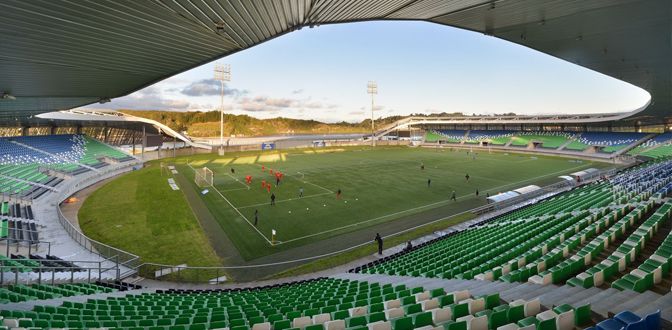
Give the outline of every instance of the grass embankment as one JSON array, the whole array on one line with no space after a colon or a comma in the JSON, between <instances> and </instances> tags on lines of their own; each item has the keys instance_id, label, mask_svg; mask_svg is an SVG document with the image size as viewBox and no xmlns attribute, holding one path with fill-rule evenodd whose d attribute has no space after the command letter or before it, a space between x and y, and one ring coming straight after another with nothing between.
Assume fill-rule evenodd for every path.
<instances>
[{"instance_id":1,"label":"grass embankment","mask_svg":"<svg viewBox=\"0 0 672 330\"><path fill-rule=\"evenodd\" d=\"M181 191L174 191L169 187L166 176L161 176L159 166L155 163L149 163L148 167L122 176L102 186L87 198L78 214L80 226L85 234L89 237L140 256L142 261L173 265L184 264L203 266L221 266L221 262L210 245L196 218Z\"/></svg>"}]
</instances>

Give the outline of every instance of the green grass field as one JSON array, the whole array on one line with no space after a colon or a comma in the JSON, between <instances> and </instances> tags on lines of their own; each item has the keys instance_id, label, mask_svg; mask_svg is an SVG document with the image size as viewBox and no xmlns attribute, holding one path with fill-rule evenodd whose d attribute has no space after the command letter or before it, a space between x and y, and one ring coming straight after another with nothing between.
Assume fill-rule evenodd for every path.
<instances>
[{"instance_id":1,"label":"green grass field","mask_svg":"<svg viewBox=\"0 0 672 330\"><path fill-rule=\"evenodd\" d=\"M324 238L390 221L437 207L447 207L452 214L484 204L486 193L492 194L530 184L547 184L557 181L557 176L595 165L589 162L571 162L567 159L513 154L483 153L474 158L465 151L440 151L425 149L395 148L382 149L373 151L364 149L338 149L294 151L236 155L222 158L212 157L191 160L191 164L178 166L183 174L206 166L214 172L214 190L203 197L210 210L218 220L245 259L250 260L285 248L298 246ZM270 194L261 187L261 180L273 181L272 193L276 195L276 205L270 205ZM274 177L269 173L270 169L282 171L286 176L276 188ZM249 190L243 179L249 174L254 178ZM258 226L253 226L255 209L259 215ZM271 247L272 233L276 229L275 245ZM454 190L459 202L449 200ZM342 198L337 200L335 191L342 190ZM298 197L300 187L304 189L304 197ZM464 178L467 173L471 176L469 182ZM425 169L421 170L420 163L425 163ZM478 188L480 197L474 196ZM432 186L426 186L429 178Z\"/></svg>"},{"instance_id":2,"label":"green grass field","mask_svg":"<svg viewBox=\"0 0 672 330\"><path fill-rule=\"evenodd\" d=\"M232 153L222 157L212 154L162 160L177 166L181 191L171 191L164 176L160 176L157 162L151 162L149 168L131 173L109 183L89 197L80 213L83 231L94 238L140 255L143 260L169 264L187 263L191 266L211 266L228 260L220 254L219 260L213 252L231 248L204 234L197 220L206 218L204 211L223 230L242 260L249 262L281 252L292 252L294 248L310 244L313 248L323 240L342 237L341 245L355 245L371 239L369 231L381 227L408 228L430 221L425 215L432 212L434 217L444 218L485 204L485 196L531 184L544 185L558 181L558 176L590 167L604 167L608 164L554 157L499 153L479 153L475 158L464 150L458 151L401 147L369 148L318 149ZM214 172L214 187L204 187L211 191L203 196L194 182L194 171L206 166ZM276 205L270 206L270 194L261 188L261 180L273 181L272 191L276 196ZM270 169L283 171L284 177L280 185L276 187ZM315 254L334 250L330 245L311 252ZM245 175L251 175L253 181L249 188L244 182ZM259 215L258 226L253 226L255 209ZM274 244L270 243L272 229L277 231ZM342 198L337 200L335 192L342 189ZM458 201L449 200L454 190ZM300 188L304 189L304 197L298 197ZM197 193L185 194L189 188ZM474 195L478 188L480 196ZM468 172L470 180L464 178Z\"/></svg>"}]
</instances>

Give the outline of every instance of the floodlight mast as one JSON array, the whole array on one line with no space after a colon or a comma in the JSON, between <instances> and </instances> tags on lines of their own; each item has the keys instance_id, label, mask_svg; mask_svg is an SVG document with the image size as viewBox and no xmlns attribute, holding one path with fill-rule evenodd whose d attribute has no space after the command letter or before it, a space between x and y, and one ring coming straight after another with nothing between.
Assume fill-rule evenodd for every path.
<instances>
[{"instance_id":1,"label":"floodlight mast","mask_svg":"<svg viewBox=\"0 0 672 330\"><path fill-rule=\"evenodd\" d=\"M374 81L369 81L367 84L367 93L371 95L371 135L372 147L375 147L376 143L375 142L374 121L374 95L376 95L378 91L377 83Z\"/></svg>"},{"instance_id":2,"label":"floodlight mast","mask_svg":"<svg viewBox=\"0 0 672 330\"><path fill-rule=\"evenodd\" d=\"M229 64L215 64L214 75L215 80L219 80L221 84L220 93L220 145L219 154L223 156L224 154L224 86L225 82L229 82L231 79L231 69Z\"/></svg>"}]
</instances>

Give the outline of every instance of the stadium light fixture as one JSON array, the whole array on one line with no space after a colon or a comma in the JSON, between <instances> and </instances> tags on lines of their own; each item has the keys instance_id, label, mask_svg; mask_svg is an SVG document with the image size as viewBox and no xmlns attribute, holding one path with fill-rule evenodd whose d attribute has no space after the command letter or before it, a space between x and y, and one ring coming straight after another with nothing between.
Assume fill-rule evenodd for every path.
<instances>
[{"instance_id":1,"label":"stadium light fixture","mask_svg":"<svg viewBox=\"0 0 672 330\"><path fill-rule=\"evenodd\" d=\"M369 81L367 84L367 93L371 95L371 133L372 147L375 147L375 142L374 121L374 94L375 96L378 92L377 82L373 81Z\"/></svg>"},{"instance_id":2,"label":"stadium light fixture","mask_svg":"<svg viewBox=\"0 0 672 330\"><path fill-rule=\"evenodd\" d=\"M214 79L220 81L221 85L220 92L220 146L219 152L220 156L224 156L224 86L225 82L229 82L231 79L231 69L229 64L216 64L214 71Z\"/></svg>"}]
</instances>

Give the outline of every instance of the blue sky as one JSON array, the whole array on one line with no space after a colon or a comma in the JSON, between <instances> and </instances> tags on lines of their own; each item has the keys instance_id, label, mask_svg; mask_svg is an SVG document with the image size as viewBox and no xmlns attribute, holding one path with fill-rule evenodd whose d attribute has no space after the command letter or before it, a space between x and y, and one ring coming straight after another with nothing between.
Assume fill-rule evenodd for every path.
<instances>
[{"instance_id":1,"label":"blue sky","mask_svg":"<svg viewBox=\"0 0 672 330\"><path fill-rule=\"evenodd\" d=\"M642 106L650 96L643 90L612 78L512 43L477 33L424 22L365 22L322 26L313 29L305 28L224 58L216 62L231 64L232 80L227 86L225 108L227 112L265 118L278 116L327 121L359 121L370 117L370 98L366 91L367 80L377 80L379 91L376 100L376 117L417 113L455 112L483 114L514 112L520 114L627 112ZM182 111L211 110L219 107L219 84L213 81L214 61L172 77L128 96L115 99L99 107Z\"/></svg>"}]
</instances>

